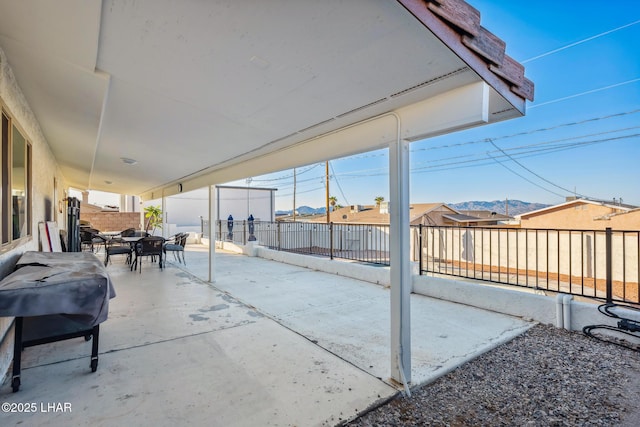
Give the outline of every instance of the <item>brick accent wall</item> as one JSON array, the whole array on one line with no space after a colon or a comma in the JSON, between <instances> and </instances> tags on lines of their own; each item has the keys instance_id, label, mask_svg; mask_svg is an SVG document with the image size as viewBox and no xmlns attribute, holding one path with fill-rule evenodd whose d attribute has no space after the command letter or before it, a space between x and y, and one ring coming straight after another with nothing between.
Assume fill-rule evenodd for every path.
<instances>
[{"instance_id":1,"label":"brick accent wall","mask_svg":"<svg viewBox=\"0 0 640 427\"><path fill-rule=\"evenodd\" d=\"M101 231L120 231L130 228L138 230L142 229L141 218L141 214L137 212L87 212L83 213L81 209L80 215L82 220L86 220L90 222L93 227Z\"/></svg>"}]
</instances>

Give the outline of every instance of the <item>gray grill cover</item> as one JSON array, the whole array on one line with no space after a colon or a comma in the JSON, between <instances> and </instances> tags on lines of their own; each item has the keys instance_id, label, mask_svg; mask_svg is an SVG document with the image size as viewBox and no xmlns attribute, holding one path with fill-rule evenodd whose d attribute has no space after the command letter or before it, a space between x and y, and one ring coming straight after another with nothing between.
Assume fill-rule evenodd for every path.
<instances>
[{"instance_id":1,"label":"gray grill cover","mask_svg":"<svg viewBox=\"0 0 640 427\"><path fill-rule=\"evenodd\" d=\"M62 314L78 322L91 326L97 325L107 319L109 298L115 298L115 290L105 267L94 254L83 252L25 252L16 265L16 271L4 278L0 283L0 316L35 316L55 314Z\"/></svg>"}]
</instances>

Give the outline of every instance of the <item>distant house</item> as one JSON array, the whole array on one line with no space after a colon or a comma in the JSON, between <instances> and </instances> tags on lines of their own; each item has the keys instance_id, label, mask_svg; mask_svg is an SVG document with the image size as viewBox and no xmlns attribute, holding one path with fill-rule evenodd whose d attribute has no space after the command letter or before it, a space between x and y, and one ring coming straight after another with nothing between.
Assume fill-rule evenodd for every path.
<instances>
[{"instance_id":1,"label":"distant house","mask_svg":"<svg viewBox=\"0 0 640 427\"><path fill-rule=\"evenodd\" d=\"M373 224L389 224L389 214L387 209L373 205L350 205L350 206L335 208L329 215L329 221L336 223L350 223ZM327 215L325 213L303 217L299 217L298 221L314 222L318 222L322 223L327 221ZM383 206L387 207L388 203Z\"/></svg>"},{"instance_id":2,"label":"distant house","mask_svg":"<svg viewBox=\"0 0 640 427\"><path fill-rule=\"evenodd\" d=\"M455 218L461 213L449 206L443 203L428 203L426 204L416 204L410 205L410 224L413 225L447 226L460 225Z\"/></svg>"},{"instance_id":3,"label":"distant house","mask_svg":"<svg viewBox=\"0 0 640 427\"><path fill-rule=\"evenodd\" d=\"M519 220L522 228L576 229L581 230L603 230L609 228L625 230L640 230L640 209L635 206L618 203L580 199L575 199L563 203L516 216Z\"/></svg>"},{"instance_id":4,"label":"distant house","mask_svg":"<svg viewBox=\"0 0 640 427\"><path fill-rule=\"evenodd\" d=\"M504 224L514 220L514 218L506 215L486 210L464 210L457 214L449 214L445 215L445 219L449 220L453 223L447 225L464 226L492 226Z\"/></svg>"},{"instance_id":5,"label":"distant house","mask_svg":"<svg viewBox=\"0 0 640 427\"><path fill-rule=\"evenodd\" d=\"M463 213L443 203L419 203L410 205L410 225L446 226L476 226L495 225L502 221L514 218L489 212L478 212L479 216ZM380 206L372 205L353 205L339 208L330 213L330 221L336 223L386 224L390 224L388 202L382 202ZM326 214L303 218L299 218L300 221L319 222L326 222Z\"/></svg>"}]
</instances>

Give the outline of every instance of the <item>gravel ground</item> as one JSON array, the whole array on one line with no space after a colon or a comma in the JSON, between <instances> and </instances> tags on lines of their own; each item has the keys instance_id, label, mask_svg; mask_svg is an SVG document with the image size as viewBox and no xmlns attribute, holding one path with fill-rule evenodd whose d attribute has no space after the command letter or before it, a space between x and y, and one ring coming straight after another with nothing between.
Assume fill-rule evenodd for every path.
<instances>
[{"instance_id":1,"label":"gravel ground","mask_svg":"<svg viewBox=\"0 0 640 427\"><path fill-rule=\"evenodd\" d=\"M411 398L401 396L347 424L351 426L619 426L640 426L640 352L592 339L579 332L572 332L545 325L536 325L521 336L479 357L432 383L412 392Z\"/></svg>"}]
</instances>

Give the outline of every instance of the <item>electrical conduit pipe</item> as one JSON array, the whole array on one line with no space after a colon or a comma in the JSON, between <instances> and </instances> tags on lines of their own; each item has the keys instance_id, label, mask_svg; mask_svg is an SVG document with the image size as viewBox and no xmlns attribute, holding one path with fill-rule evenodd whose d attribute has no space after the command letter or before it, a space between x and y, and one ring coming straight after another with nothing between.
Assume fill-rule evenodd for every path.
<instances>
[{"instance_id":1,"label":"electrical conduit pipe","mask_svg":"<svg viewBox=\"0 0 640 427\"><path fill-rule=\"evenodd\" d=\"M563 311L563 299L565 295L561 293L557 295L556 300L556 327L559 328L564 328Z\"/></svg>"},{"instance_id":2,"label":"electrical conduit pipe","mask_svg":"<svg viewBox=\"0 0 640 427\"><path fill-rule=\"evenodd\" d=\"M569 295L564 295L563 298L562 302L563 308L563 324L565 329L569 331L571 331L571 302L573 298L573 296Z\"/></svg>"}]
</instances>

